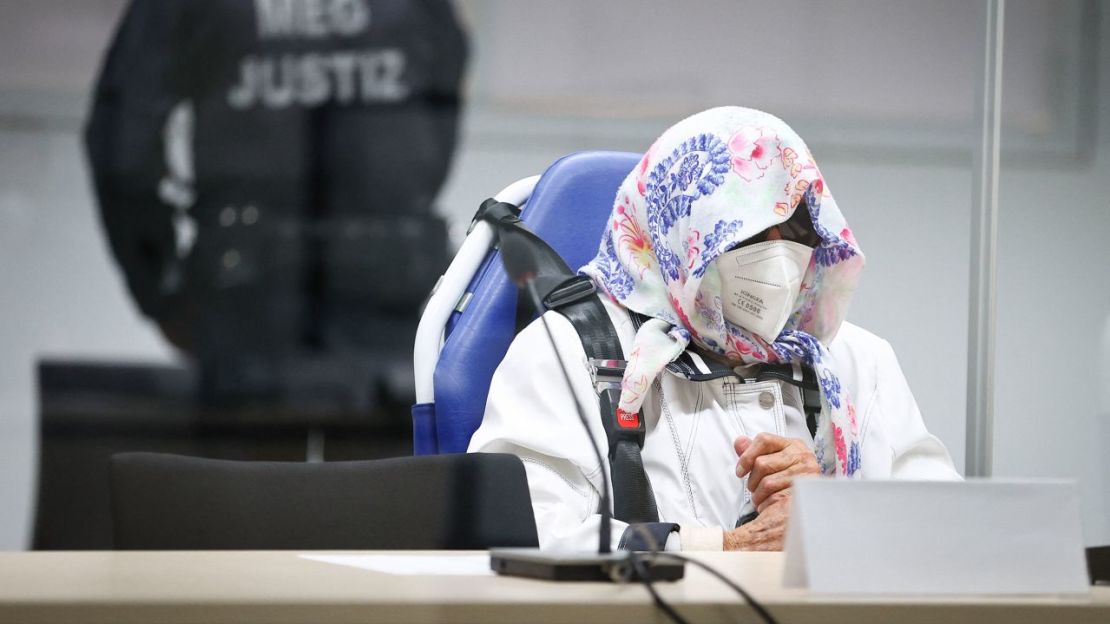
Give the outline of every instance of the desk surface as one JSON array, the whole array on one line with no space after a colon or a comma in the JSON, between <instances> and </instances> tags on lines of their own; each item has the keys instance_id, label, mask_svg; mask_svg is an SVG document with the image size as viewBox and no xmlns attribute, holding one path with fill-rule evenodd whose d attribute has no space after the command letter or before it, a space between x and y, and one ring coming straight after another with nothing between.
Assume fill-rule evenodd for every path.
<instances>
[{"instance_id":1,"label":"desk surface","mask_svg":"<svg viewBox=\"0 0 1110 624\"><path fill-rule=\"evenodd\" d=\"M643 586L596 583L557 583L492 576L398 576L303 559L293 552L254 552L48 552L0 553L0 622L159 622L170 623L197 622L341 623L352 622L572 622L663 622L668 620L654 608ZM780 587L783 560L780 553L706 553L697 557L728 575L770 608L780 622L975 622L1110 622L1110 587L1097 587L1083 597L828 597ZM656 586L687 618L697 622L753 621L752 614L728 588L695 566L688 566L684 581ZM473 553L406 553L393 554L436 556Z\"/></svg>"}]
</instances>

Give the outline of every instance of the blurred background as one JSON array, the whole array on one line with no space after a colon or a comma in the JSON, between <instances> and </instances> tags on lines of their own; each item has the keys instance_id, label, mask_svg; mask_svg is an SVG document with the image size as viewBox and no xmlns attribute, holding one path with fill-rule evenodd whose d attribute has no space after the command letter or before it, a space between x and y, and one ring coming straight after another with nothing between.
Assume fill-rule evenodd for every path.
<instances>
[{"instance_id":1,"label":"blurred background","mask_svg":"<svg viewBox=\"0 0 1110 624\"><path fill-rule=\"evenodd\" d=\"M892 342L930 429L945 442L959 467L964 466L973 146L982 134L974 114L984 40L981 3L961 0L787 0L773 3L702 0L698 2L459 0L448 14L433 2L325 1L336 19L317 33L312 21L267 22L257 15L301 2L194 2L178 14L173 2L130 14L133 28L120 29L129 4L123 0L0 1L0 550L65 545L40 534L81 525L90 504L72 492L99 487L73 469L136 439L172 450L172 438L216 456L327 460L409 453L406 393L411 387L411 338L420 299L462 238L479 201L569 152L590 149L643 151L662 130L685 115L724 103L764 109L785 119L807 140L869 260L849 318ZM1004 37L994 475L1067 478L1079 480L1087 544L1110 544L1110 253L1110 207L1104 187L1110 174L1110 3L1095 0L1006 0ZM242 42L273 40L281 53L332 60L336 73L354 62L359 80L303 87L294 95L266 92L264 82L293 69ZM313 47L332 40L368 52L350 61ZM364 296L371 282L391 285L389 304ZM147 266L153 256L161 273L144 277L127 265ZM61 500L38 494L46 486L70 488ZM394 84L400 54L412 83ZM155 253L131 240L162 241ZM131 231L157 214L150 233ZM115 39L115 72L104 64ZM257 128L235 116L252 109Z\"/></svg>"}]
</instances>

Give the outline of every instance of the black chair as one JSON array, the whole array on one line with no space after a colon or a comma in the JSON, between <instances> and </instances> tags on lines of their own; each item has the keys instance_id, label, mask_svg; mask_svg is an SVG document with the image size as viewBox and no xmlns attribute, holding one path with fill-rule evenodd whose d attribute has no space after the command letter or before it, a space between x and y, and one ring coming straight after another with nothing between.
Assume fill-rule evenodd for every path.
<instances>
[{"instance_id":1,"label":"black chair","mask_svg":"<svg viewBox=\"0 0 1110 624\"><path fill-rule=\"evenodd\" d=\"M1092 584L1105 584L1110 585L1110 545L1104 546L1092 547L1086 548L1086 557L1089 574Z\"/></svg>"},{"instance_id":2,"label":"black chair","mask_svg":"<svg viewBox=\"0 0 1110 624\"><path fill-rule=\"evenodd\" d=\"M125 550L440 549L485 549L490 547L539 545L523 464L516 456L500 454L466 454L323 463L229 461L150 453L123 453L112 456L111 467L113 529L116 548Z\"/></svg>"}]
</instances>

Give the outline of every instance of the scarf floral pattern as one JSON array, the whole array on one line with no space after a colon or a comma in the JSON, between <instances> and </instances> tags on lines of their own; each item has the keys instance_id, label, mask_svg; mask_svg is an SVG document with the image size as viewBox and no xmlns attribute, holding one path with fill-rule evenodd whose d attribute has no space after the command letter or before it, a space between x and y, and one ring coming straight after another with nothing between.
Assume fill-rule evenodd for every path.
<instances>
[{"instance_id":1,"label":"scarf floral pattern","mask_svg":"<svg viewBox=\"0 0 1110 624\"><path fill-rule=\"evenodd\" d=\"M825 474L857 475L861 465L858 421L848 393L837 376L835 359L826 347L841 326L865 259L804 142L787 124L767 113L739 107L723 107L704 111L677 123L660 136L620 186L597 256L580 270L622 306L651 318L638 329L628 359L617 416L637 414L654 379L692 343L739 364L800 362L816 371L823 403L815 441L816 456ZM782 333L771 343L723 319L721 281L715 261L722 252L789 218L804 197L819 243L803 280L797 304Z\"/></svg>"}]
</instances>

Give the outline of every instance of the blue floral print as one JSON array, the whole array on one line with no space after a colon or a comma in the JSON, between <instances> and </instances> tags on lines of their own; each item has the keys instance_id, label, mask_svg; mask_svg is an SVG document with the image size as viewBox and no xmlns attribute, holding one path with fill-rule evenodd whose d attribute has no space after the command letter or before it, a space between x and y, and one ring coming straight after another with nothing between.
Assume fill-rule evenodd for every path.
<instances>
[{"instance_id":1,"label":"blue floral print","mask_svg":"<svg viewBox=\"0 0 1110 624\"><path fill-rule=\"evenodd\" d=\"M800 361L811 367L822 361L822 348L819 341L813 336L808 333L786 328L771 346L780 359L785 362Z\"/></svg>"},{"instance_id":2,"label":"blue floral print","mask_svg":"<svg viewBox=\"0 0 1110 624\"><path fill-rule=\"evenodd\" d=\"M666 242L666 238L677 221L689 216L691 204L696 200L712 193L722 182L730 167L728 149L724 142L712 134L700 134L686 140L652 170L648 179L645 196L649 232L663 275L673 281L679 279L682 261Z\"/></svg>"},{"instance_id":3,"label":"blue floral print","mask_svg":"<svg viewBox=\"0 0 1110 624\"><path fill-rule=\"evenodd\" d=\"M848 460L845 472L849 475L855 474L861 468L861 454L859 442L852 441L849 446Z\"/></svg>"},{"instance_id":4,"label":"blue floral print","mask_svg":"<svg viewBox=\"0 0 1110 624\"><path fill-rule=\"evenodd\" d=\"M828 368L824 368L819 379L820 385L825 398L834 408L840 409L841 405L840 394L841 396L841 385L837 376L831 372Z\"/></svg>"},{"instance_id":5,"label":"blue floral print","mask_svg":"<svg viewBox=\"0 0 1110 624\"><path fill-rule=\"evenodd\" d=\"M607 232L603 240L602 251L596 259L595 264L607 289L616 297L621 298L627 297L632 291L635 285L633 278L628 273L624 266L619 262L612 238L611 232Z\"/></svg>"},{"instance_id":6,"label":"blue floral print","mask_svg":"<svg viewBox=\"0 0 1110 624\"><path fill-rule=\"evenodd\" d=\"M725 246L732 244L734 236L743 228L743 220L737 219L729 221L722 220L717 222L713 231L704 237L699 262L694 269L694 276L702 277L706 269L721 252Z\"/></svg>"},{"instance_id":7,"label":"blue floral print","mask_svg":"<svg viewBox=\"0 0 1110 624\"><path fill-rule=\"evenodd\" d=\"M840 236L831 231L820 222L820 202L815 193L814 185L810 185L805 194L806 204L810 211L814 229L823 242L814 251L815 260L820 266L828 267L856 256L856 252L851 245Z\"/></svg>"}]
</instances>

